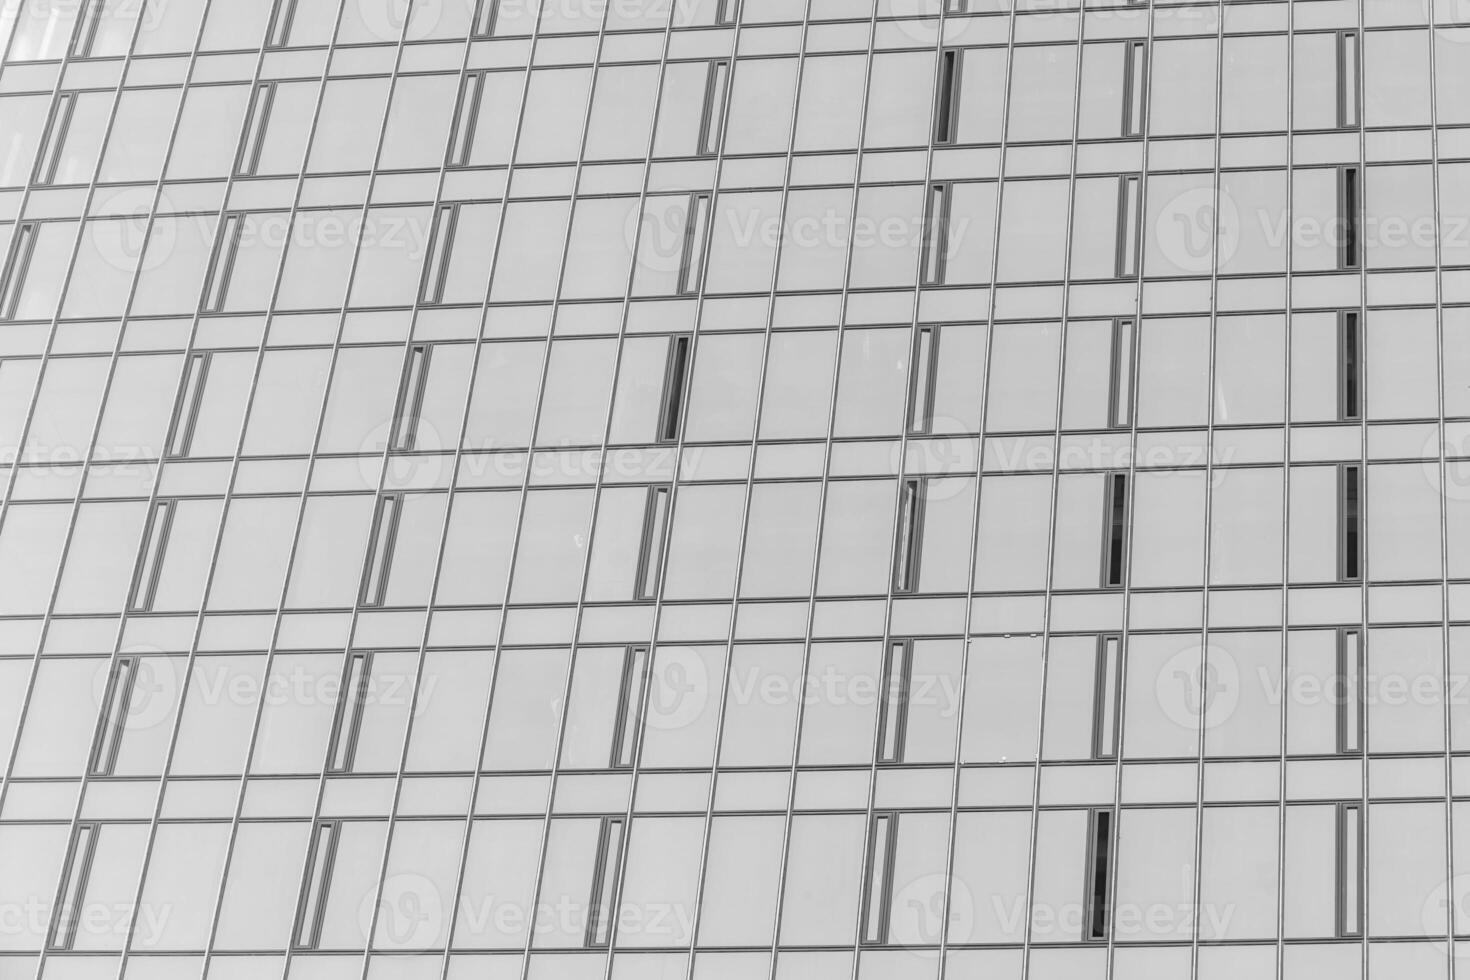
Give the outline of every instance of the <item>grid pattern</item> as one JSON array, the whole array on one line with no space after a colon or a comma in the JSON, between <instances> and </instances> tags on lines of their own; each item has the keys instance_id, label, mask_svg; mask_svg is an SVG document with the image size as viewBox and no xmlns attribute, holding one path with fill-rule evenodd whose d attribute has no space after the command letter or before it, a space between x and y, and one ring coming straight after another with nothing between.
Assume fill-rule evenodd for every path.
<instances>
[{"instance_id":1,"label":"grid pattern","mask_svg":"<svg viewBox=\"0 0 1470 980\"><path fill-rule=\"evenodd\" d=\"M1470 12L1446 0L1060 4L927 0L5 0L0 18L0 444L5 448L0 558L0 976L79 979L879 980L887 978L1451 977L1470 921L1464 858L1470 839L1470 504L1470 107Z\"/></svg>"}]
</instances>

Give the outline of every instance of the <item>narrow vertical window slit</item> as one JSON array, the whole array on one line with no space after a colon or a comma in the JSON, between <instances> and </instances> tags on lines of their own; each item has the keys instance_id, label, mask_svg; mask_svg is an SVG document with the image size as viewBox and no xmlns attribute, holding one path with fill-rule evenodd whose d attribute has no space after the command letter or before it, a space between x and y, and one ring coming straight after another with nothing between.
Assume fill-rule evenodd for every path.
<instances>
[{"instance_id":1,"label":"narrow vertical window slit","mask_svg":"<svg viewBox=\"0 0 1470 980\"><path fill-rule=\"evenodd\" d=\"M896 847L898 815L890 812L874 814L870 824L864 896L862 943L866 945L881 945L888 942L891 913L891 898L894 855Z\"/></svg>"},{"instance_id":2,"label":"narrow vertical window slit","mask_svg":"<svg viewBox=\"0 0 1470 980\"><path fill-rule=\"evenodd\" d=\"M107 776L113 774L119 749L125 730L138 667L138 658L131 656L121 656L113 663L103 695L102 706L89 758L88 772L93 776Z\"/></svg>"},{"instance_id":3,"label":"narrow vertical window slit","mask_svg":"<svg viewBox=\"0 0 1470 980\"><path fill-rule=\"evenodd\" d=\"M1118 696L1120 687L1122 664L1121 652L1122 638L1117 635L1099 636L1096 654L1093 724L1093 759L1107 760L1116 758L1119 725Z\"/></svg>"},{"instance_id":4,"label":"narrow vertical window slit","mask_svg":"<svg viewBox=\"0 0 1470 980\"><path fill-rule=\"evenodd\" d=\"M297 916L293 931L293 946L298 949L315 949L319 943L340 832L340 823L336 821L320 821L314 829L299 901Z\"/></svg>"},{"instance_id":5,"label":"narrow vertical window slit","mask_svg":"<svg viewBox=\"0 0 1470 980\"><path fill-rule=\"evenodd\" d=\"M1126 474L1114 473L1107 476L1108 493L1106 519L1106 541L1104 559L1104 585L1108 587L1119 587L1124 584L1126 572L1126 546L1128 491L1128 478Z\"/></svg>"},{"instance_id":6,"label":"narrow vertical window slit","mask_svg":"<svg viewBox=\"0 0 1470 980\"><path fill-rule=\"evenodd\" d=\"M0 279L0 320L13 320L16 316L32 256L39 233L39 224L34 221L26 221L17 225L13 234L13 240Z\"/></svg>"},{"instance_id":7,"label":"narrow vertical window slit","mask_svg":"<svg viewBox=\"0 0 1470 980\"><path fill-rule=\"evenodd\" d=\"M348 654L339 688L328 757L328 771L332 773L346 773L352 771L364 708L370 691L372 654L363 652Z\"/></svg>"},{"instance_id":8,"label":"narrow vertical window slit","mask_svg":"<svg viewBox=\"0 0 1470 980\"><path fill-rule=\"evenodd\" d=\"M155 502L149 515L142 547L135 570L129 605L129 612L148 612L152 609L167 547L176 504L174 499L160 499Z\"/></svg>"},{"instance_id":9,"label":"narrow vertical window slit","mask_svg":"<svg viewBox=\"0 0 1470 980\"><path fill-rule=\"evenodd\" d=\"M612 938L617 881L623 843L624 819L617 817L608 817L603 819L598 842L591 894L589 900L585 946L592 948L607 948Z\"/></svg>"},{"instance_id":10,"label":"narrow vertical window slit","mask_svg":"<svg viewBox=\"0 0 1470 980\"><path fill-rule=\"evenodd\" d=\"M612 767L616 769L632 768L636 757L638 738L642 723L645 694L648 673L649 647L637 646L628 649L625 653L618 703L618 710L614 730Z\"/></svg>"},{"instance_id":11,"label":"narrow vertical window slit","mask_svg":"<svg viewBox=\"0 0 1470 980\"><path fill-rule=\"evenodd\" d=\"M903 759L912 664L912 640L894 640L889 643L886 652L882 682L880 707L879 762L884 763L901 763Z\"/></svg>"},{"instance_id":12,"label":"narrow vertical window slit","mask_svg":"<svg viewBox=\"0 0 1470 980\"><path fill-rule=\"evenodd\" d=\"M173 459L188 457L204 393L211 355L207 352L191 354L186 362L184 374L170 423L169 433L166 443L166 457Z\"/></svg>"},{"instance_id":13,"label":"narrow vertical window slit","mask_svg":"<svg viewBox=\"0 0 1470 980\"><path fill-rule=\"evenodd\" d=\"M388 582L402 501L400 494L388 494L380 498L376 511L359 599L361 606L376 607L383 604Z\"/></svg>"},{"instance_id":14,"label":"narrow vertical window slit","mask_svg":"<svg viewBox=\"0 0 1470 980\"><path fill-rule=\"evenodd\" d=\"M1112 810L1098 809L1090 812L1086 892L1087 904L1084 939L1090 941L1106 941L1110 930L1110 893L1112 877Z\"/></svg>"}]
</instances>

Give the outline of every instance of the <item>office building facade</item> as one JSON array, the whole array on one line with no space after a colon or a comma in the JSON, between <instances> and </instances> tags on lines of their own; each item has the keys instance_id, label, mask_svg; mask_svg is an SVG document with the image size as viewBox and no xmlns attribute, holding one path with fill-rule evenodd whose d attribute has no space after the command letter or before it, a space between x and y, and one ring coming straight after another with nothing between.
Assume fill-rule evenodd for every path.
<instances>
[{"instance_id":1,"label":"office building facade","mask_svg":"<svg viewBox=\"0 0 1470 980\"><path fill-rule=\"evenodd\" d=\"M1470 929L1470 104L1470 7L1452 0L1015 0L3 0L0 35L0 976L49 980L1019 980L1452 979Z\"/></svg>"}]
</instances>

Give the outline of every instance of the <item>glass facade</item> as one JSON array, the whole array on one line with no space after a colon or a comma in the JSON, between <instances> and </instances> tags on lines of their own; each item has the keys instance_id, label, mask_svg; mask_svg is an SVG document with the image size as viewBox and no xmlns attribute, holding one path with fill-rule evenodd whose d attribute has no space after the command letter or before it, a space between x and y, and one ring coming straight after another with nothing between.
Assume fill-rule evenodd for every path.
<instances>
[{"instance_id":1,"label":"glass facade","mask_svg":"<svg viewBox=\"0 0 1470 980\"><path fill-rule=\"evenodd\" d=\"M1451 980L1470 928L1470 6L1458 0L1014 0L0 0L0 977L48 980L1229 980Z\"/></svg>"}]
</instances>

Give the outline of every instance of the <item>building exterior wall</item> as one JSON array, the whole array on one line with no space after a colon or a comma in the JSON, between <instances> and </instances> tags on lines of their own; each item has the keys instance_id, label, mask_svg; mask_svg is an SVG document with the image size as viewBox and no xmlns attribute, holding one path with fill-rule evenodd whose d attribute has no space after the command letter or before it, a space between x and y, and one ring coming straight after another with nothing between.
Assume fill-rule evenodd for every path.
<instances>
[{"instance_id":1,"label":"building exterior wall","mask_svg":"<svg viewBox=\"0 0 1470 980\"><path fill-rule=\"evenodd\" d=\"M1470 438L1470 7L1417 0L1163 3L905 0L2 0L0 44L0 976L74 980L798 980L1192 980L1451 977L1470 906Z\"/></svg>"}]
</instances>

